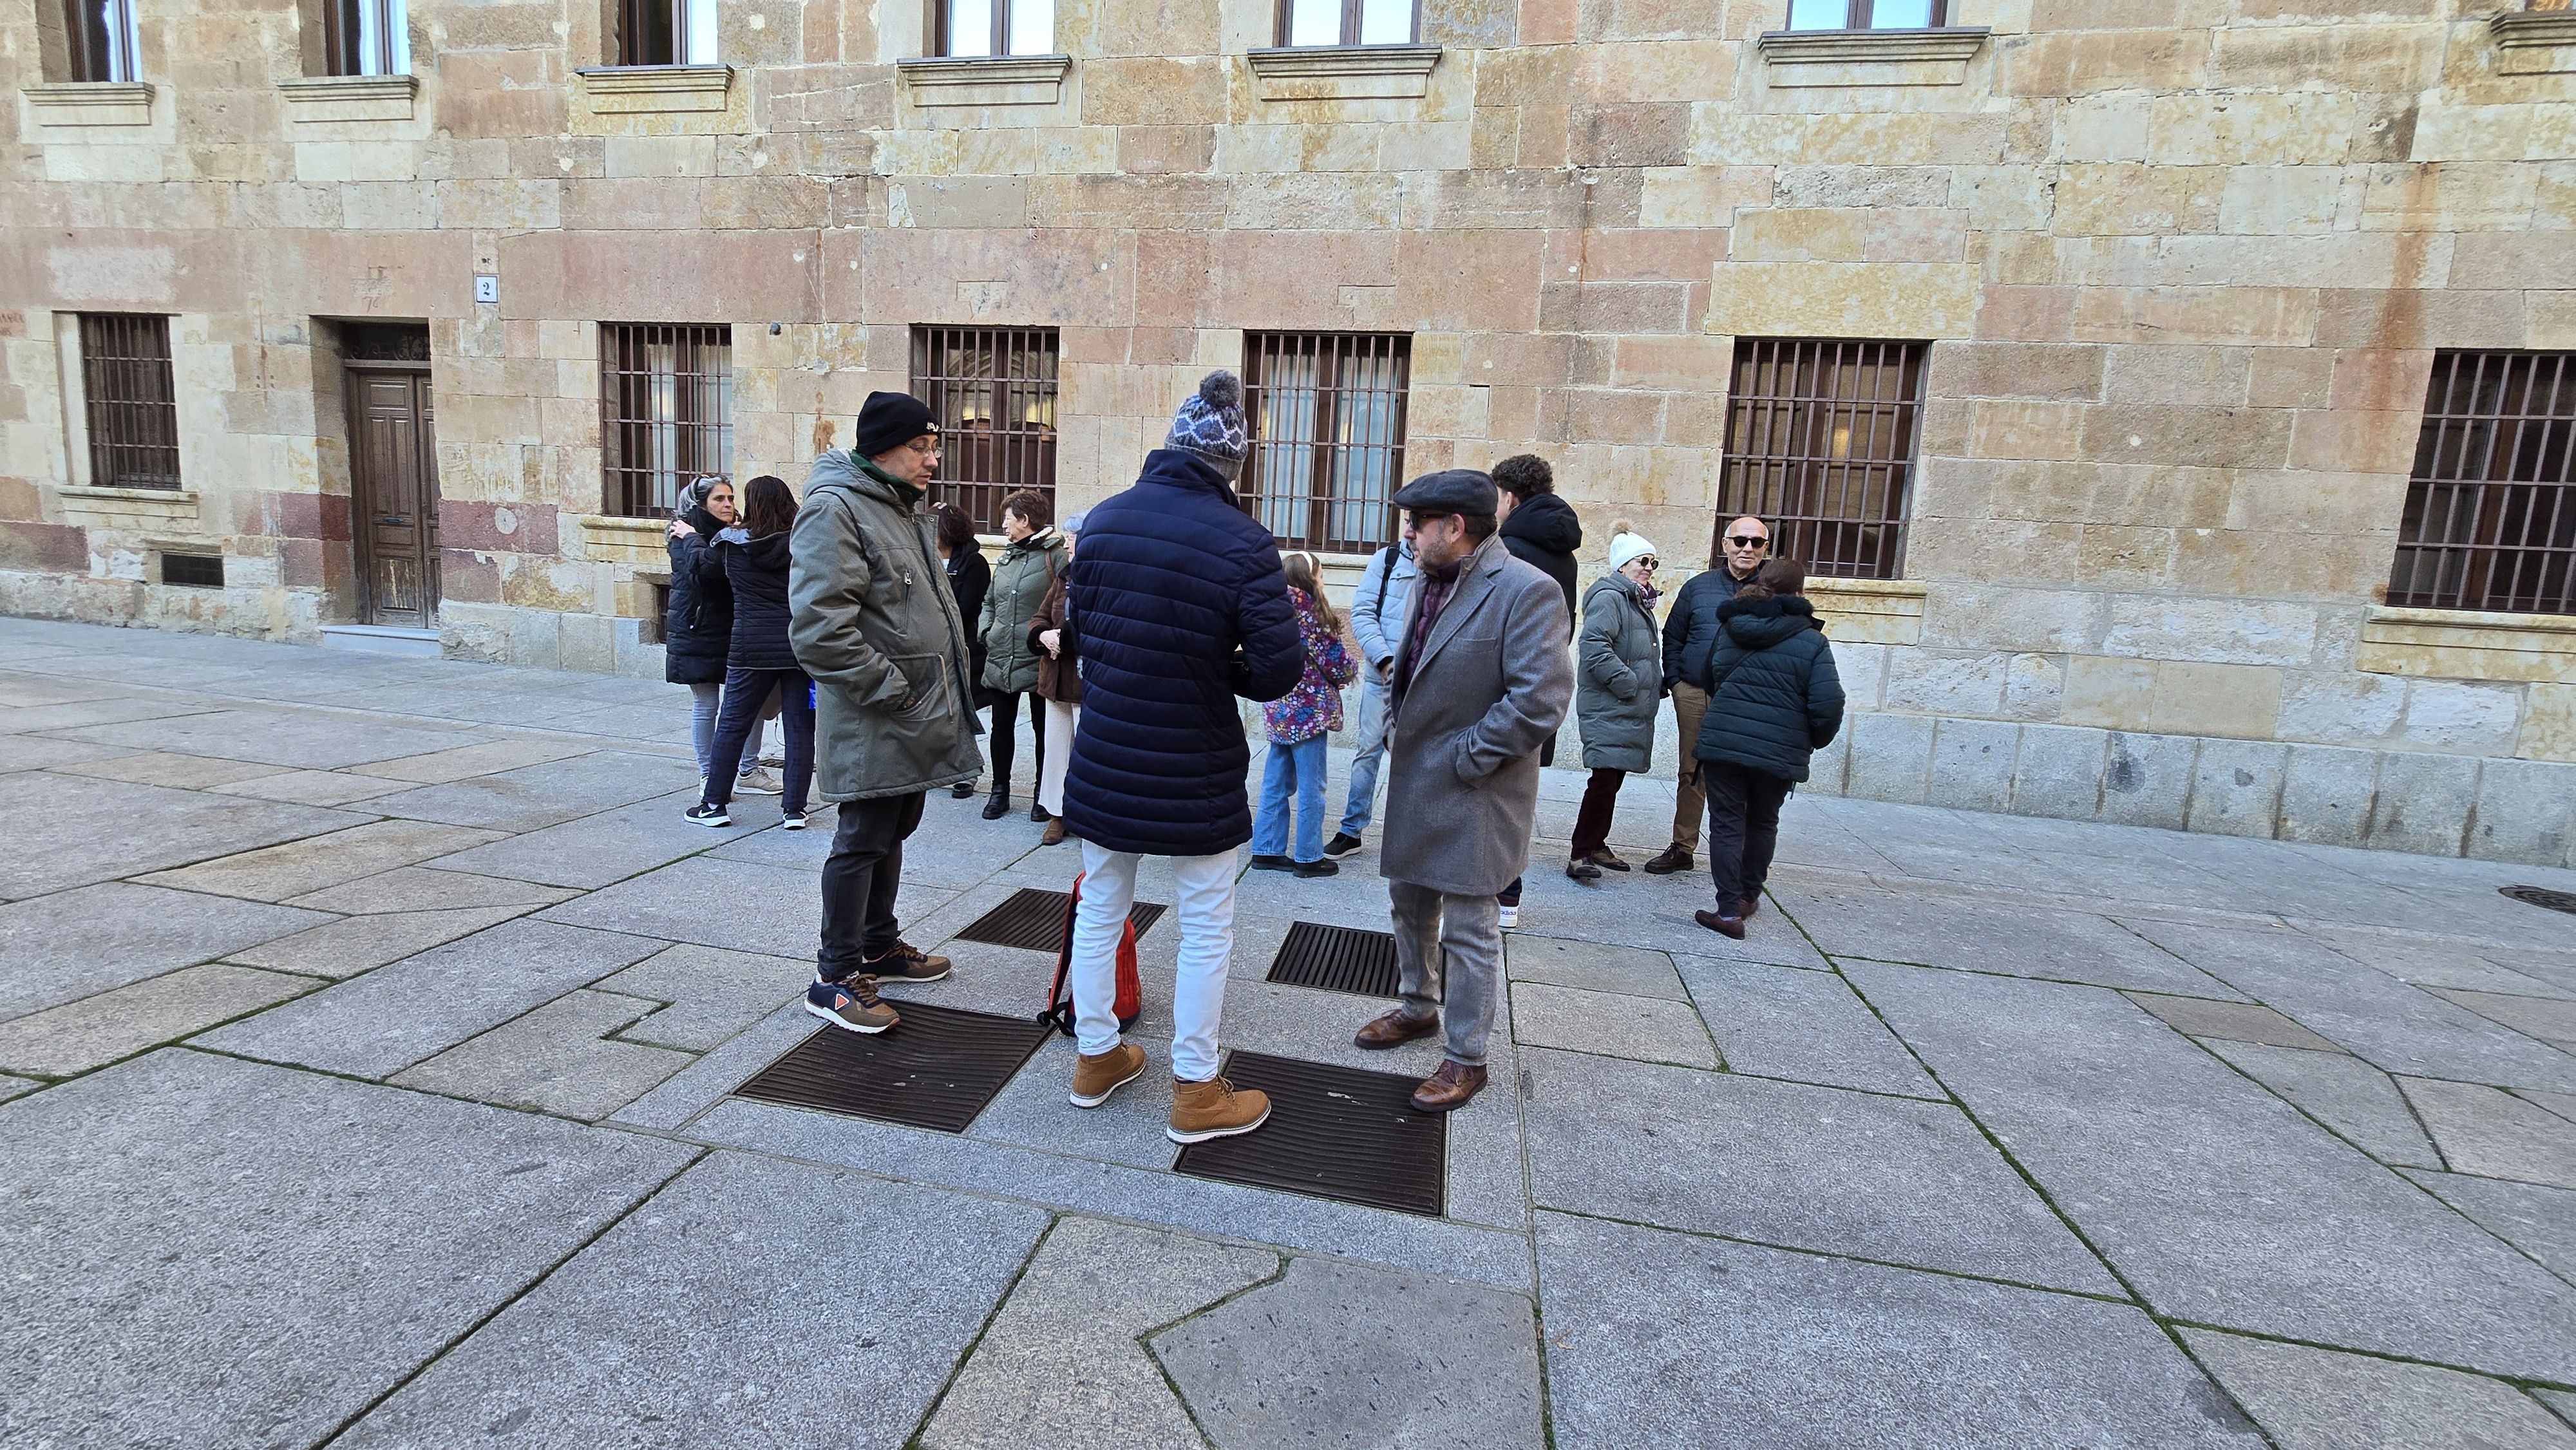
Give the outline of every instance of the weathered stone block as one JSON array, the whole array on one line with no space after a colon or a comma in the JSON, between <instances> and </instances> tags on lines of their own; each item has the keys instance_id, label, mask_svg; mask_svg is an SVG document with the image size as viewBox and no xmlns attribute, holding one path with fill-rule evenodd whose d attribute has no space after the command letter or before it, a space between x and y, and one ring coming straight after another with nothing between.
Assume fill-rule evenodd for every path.
<instances>
[{"instance_id":1,"label":"weathered stone block","mask_svg":"<svg viewBox=\"0 0 2576 1450\"><path fill-rule=\"evenodd\" d=\"M2029 724L2021 729L2014 781L2012 809L2018 813L2072 819L2093 819L2099 807L2107 743L2106 733L2095 729Z\"/></svg>"},{"instance_id":2,"label":"weathered stone block","mask_svg":"<svg viewBox=\"0 0 2576 1450\"><path fill-rule=\"evenodd\" d=\"M2276 832L2289 747L2267 742L2211 739L2202 742L2196 758L2186 828L2193 831L2270 839Z\"/></svg>"},{"instance_id":3,"label":"weathered stone block","mask_svg":"<svg viewBox=\"0 0 2576 1450\"><path fill-rule=\"evenodd\" d=\"M2105 821L2182 830L2199 741L2193 737L2113 731L2108 735L2098 818Z\"/></svg>"},{"instance_id":4,"label":"weathered stone block","mask_svg":"<svg viewBox=\"0 0 2576 1450\"><path fill-rule=\"evenodd\" d=\"M2016 725L1985 720L1941 719L1935 731L1926 801L1931 804L1986 811L2001 811L2010 808L2021 729Z\"/></svg>"},{"instance_id":5,"label":"weathered stone block","mask_svg":"<svg viewBox=\"0 0 2576 1450\"><path fill-rule=\"evenodd\" d=\"M2481 767L2473 817L2463 853L2473 858L2534 863L2564 862L2576 858L2576 766L2548 762L2487 760Z\"/></svg>"},{"instance_id":6,"label":"weathered stone block","mask_svg":"<svg viewBox=\"0 0 2576 1450\"><path fill-rule=\"evenodd\" d=\"M1845 792L1856 797L1903 802L1922 802L1926 796L1935 721L1922 716L1894 714L1863 714L1848 717L1845 729L1850 738L1850 762Z\"/></svg>"},{"instance_id":7,"label":"weathered stone block","mask_svg":"<svg viewBox=\"0 0 2576 1450\"><path fill-rule=\"evenodd\" d=\"M2483 755L2510 755L2513 751L2524 687L2440 680L2413 680L2408 683L2405 719L2397 737L2400 743L2417 749Z\"/></svg>"},{"instance_id":8,"label":"weathered stone block","mask_svg":"<svg viewBox=\"0 0 2576 1450\"><path fill-rule=\"evenodd\" d=\"M2344 845L2361 845L2368 832L2380 757L2380 752L2324 746L2292 745L2289 749L2282 790L2279 836L2285 839Z\"/></svg>"},{"instance_id":9,"label":"weathered stone block","mask_svg":"<svg viewBox=\"0 0 2576 1450\"><path fill-rule=\"evenodd\" d=\"M2473 804L2477 796L2480 761L2459 756L2388 752L2381 755L2375 802L2364 842L2372 847L2447 855L2461 855Z\"/></svg>"},{"instance_id":10,"label":"weathered stone block","mask_svg":"<svg viewBox=\"0 0 2576 1450\"><path fill-rule=\"evenodd\" d=\"M2394 739L2404 715L2407 683L2390 677L2351 673L2284 672L2276 731L2281 740L2341 744L2377 743Z\"/></svg>"},{"instance_id":11,"label":"weathered stone block","mask_svg":"<svg viewBox=\"0 0 2576 1450\"><path fill-rule=\"evenodd\" d=\"M1934 394L1986 398L2030 398L2057 401L2090 401L2104 396L2104 357L2107 350L2096 346L1965 341L1945 343L1933 350L1930 386Z\"/></svg>"}]
</instances>

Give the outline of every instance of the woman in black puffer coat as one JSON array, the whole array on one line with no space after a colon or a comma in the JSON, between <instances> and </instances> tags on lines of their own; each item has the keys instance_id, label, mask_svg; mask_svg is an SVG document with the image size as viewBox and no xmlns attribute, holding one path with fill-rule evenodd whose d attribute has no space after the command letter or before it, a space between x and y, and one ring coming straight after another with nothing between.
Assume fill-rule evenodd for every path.
<instances>
[{"instance_id":1,"label":"woman in black puffer coat","mask_svg":"<svg viewBox=\"0 0 2576 1450\"><path fill-rule=\"evenodd\" d=\"M1792 561L1772 560L1717 611L1720 629L1701 677L1711 681L1709 706L1693 751L1701 766L1709 809L1709 844L1716 908L1695 913L1698 924L1738 940L1745 935L1744 919L1756 910L1776 845L1779 808L1796 783L1808 779L1810 753L1832 741L1842 722L1845 703L1829 644L1804 590L1804 569Z\"/></svg>"},{"instance_id":2,"label":"woman in black puffer coat","mask_svg":"<svg viewBox=\"0 0 2576 1450\"><path fill-rule=\"evenodd\" d=\"M789 635L790 532L798 510L795 497L783 480L766 475L750 480L743 491L742 523L718 532L712 551L734 596L734 614L722 714L699 804L685 814L691 822L726 827L737 766L760 710L774 688L780 696L785 745L782 825L789 830L803 829L812 769L813 723L811 682L796 661Z\"/></svg>"},{"instance_id":3,"label":"woman in black puffer coat","mask_svg":"<svg viewBox=\"0 0 2576 1450\"><path fill-rule=\"evenodd\" d=\"M693 693L692 747L703 779L708 770L716 733L721 688L726 676L733 622L733 593L711 548L719 531L737 522L734 485L722 476L699 477L681 491L666 541L671 567L665 625L666 681L688 685ZM744 749L755 771L762 739L757 719Z\"/></svg>"}]
</instances>

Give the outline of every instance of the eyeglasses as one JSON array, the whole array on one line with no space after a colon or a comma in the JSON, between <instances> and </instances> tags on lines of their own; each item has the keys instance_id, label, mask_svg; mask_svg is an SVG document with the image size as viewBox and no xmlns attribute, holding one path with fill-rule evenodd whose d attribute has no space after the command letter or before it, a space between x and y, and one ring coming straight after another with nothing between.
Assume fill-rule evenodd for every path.
<instances>
[{"instance_id":1,"label":"eyeglasses","mask_svg":"<svg viewBox=\"0 0 2576 1450\"><path fill-rule=\"evenodd\" d=\"M1741 549L1757 549L1766 547L1769 541L1766 536L1730 536L1727 541L1733 547Z\"/></svg>"},{"instance_id":2,"label":"eyeglasses","mask_svg":"<svg viewBox=\"0 0 2576 1450\"><path fill-rule=\"evenodd\" d=\"M904 446L917 454L927 456L936 456L940 450L940 443L937 438L933 438L926 444L918 440L908 441Z\"/></svg>"}]
</instances>

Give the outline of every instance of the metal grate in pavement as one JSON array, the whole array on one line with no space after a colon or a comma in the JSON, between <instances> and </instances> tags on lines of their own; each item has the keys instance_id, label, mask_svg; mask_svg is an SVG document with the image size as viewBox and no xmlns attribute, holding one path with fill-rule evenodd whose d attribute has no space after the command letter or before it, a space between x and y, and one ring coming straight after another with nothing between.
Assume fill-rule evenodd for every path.
<instances>
[{"instance_id":1,"label":"metal grate in pavement","mask_svg":"<svg viewBox=\"0 0 2576 1450\"><path fill-rule=\"evenodd\" d=\"M2525 885L2513 885L2499 888L2501 894L2519 901L2561 912L2576 914L2576 893Z\"/></svg>"},{"instance_id":2,"label":"metal grate in pavement","mask_svg":"<svg viewBox=\"0 0 2576 1450\"><path fill-rule=\"evenodd\" d=\"M1071 895L1066 892L1024 888L956 934L962 939L1057 954L1063 946L1064 917ZM1129 920L1140 937L1168 910L1166 905L1139 901L1131 905Z\"/></svg>"},{"instance_id":3,"label":"metal grate in pavement","mask_svg":"<svg viewBox=\"0 0 2576 1450\"><path fill-rule=\"evenodd\" d=\"M1384 932L1300 922L1293 923L1266 976L1269 981L1385 998L1397 996L1399 980L1392 935Z\"/></svg>"},{"instance_id":4,"label":"metal grate in pavement","mask_svg":"<svg viewBox=\"0 0 2576 1450\"><path fill-rule=\"evenodd\" d=\"M1240 1051L1229 1053L1222 1071L1237 1088L1259 1089L1271 1096L1271 1117L1253 1133L1183 1147L1174 1167L1188 1175L1436 1217L1444 1214L1446 1115L1416 1113L1408 1103L1418 1078Z\"/></svg>"},{"instance_id":5,"label":"metal grate in pavement","mask_svg":"<svg viewBox=\"0 0 2576 1450\"><path fill-rule=\"evenodd\" d=\"M736 1096L955 1133L962 1132L1053 1030L1022 1016L1002 1016L904 1001L896 1005L903 1021L896 1028L871 1036L826 1026L734 1091Z\"/></svg>"}]
</instances>

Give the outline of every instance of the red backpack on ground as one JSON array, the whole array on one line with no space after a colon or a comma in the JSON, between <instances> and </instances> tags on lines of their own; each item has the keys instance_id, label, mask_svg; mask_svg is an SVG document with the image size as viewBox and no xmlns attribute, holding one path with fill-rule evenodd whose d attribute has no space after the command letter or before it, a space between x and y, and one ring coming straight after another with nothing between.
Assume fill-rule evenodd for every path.
<instances>
[{"instance_id":1,"label":"red backpack on ground","mask_svg":"<svg viewBox=\"0 0 2576 1450\"><path fill-rule=\"evenodd\" d=\"M1047 1008L1036 1015L1039 1022L1052 1023L1067 1036L1075 1034L1075 1015L1070 986L1072 941L1083 876L1076 875L1063 918L1063 934ZM1132 919L1123 923L1115 963L1114 1011L1121 1031L1131 1028L1141 1015L1141 991L1136 944L1138 935Z\"/></svg>"}]
</instances>

